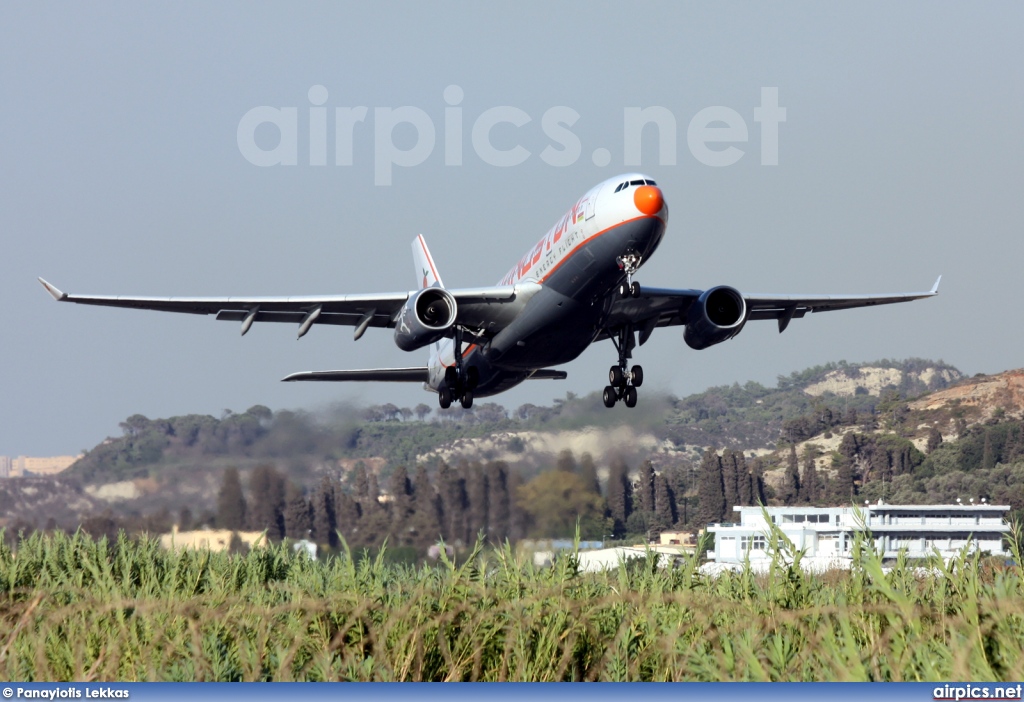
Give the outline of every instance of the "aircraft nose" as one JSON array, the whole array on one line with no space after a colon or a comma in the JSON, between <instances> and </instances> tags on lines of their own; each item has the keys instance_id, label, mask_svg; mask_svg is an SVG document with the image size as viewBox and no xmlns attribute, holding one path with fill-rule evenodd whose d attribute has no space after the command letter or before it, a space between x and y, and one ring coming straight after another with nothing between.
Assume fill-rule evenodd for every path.
<instances>
[{"instance_id":1,"label":"aircraft nose","mask_svg":"<svg viewBox=\"0 0 1024 702\"><path fill-rule=\"evenodd\" d=\"M637 188L634 194L634 201L635 205L640 212L649 215L654 215L662 210L664 203L663 195L660 189L656 186L644 185Z\"/></svg>"}]
</instances>

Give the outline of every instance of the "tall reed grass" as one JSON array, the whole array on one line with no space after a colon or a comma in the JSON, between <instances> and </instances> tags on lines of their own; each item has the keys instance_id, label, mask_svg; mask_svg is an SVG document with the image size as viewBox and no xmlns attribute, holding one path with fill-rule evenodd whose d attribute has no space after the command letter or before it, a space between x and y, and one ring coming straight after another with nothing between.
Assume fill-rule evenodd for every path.
<instances>
[{"instance_id":1,"label":"tall reed grass","mask_svg":"<svg viewBox=\"0 0 1024 702\"><path fill-rule=\"evenodd\" d=\"M1020 565L991 564L965 552L948 565L936 559L924 574L904 560L885 573L878 555L860 543L853 571L810 575L799 567L800 554L781 541L767 575L744 571L711 579L700 574L696 557L662 568L654 556L602 573L582 573L571 553L544 570L518 559L511 548L477 549L462 562L415 568L347 554L320 563L280 545L241 554L162 550L156 541L119 538L116 542L59 534L32 534L12 548L0 545L0 678L19 681L252 680L972 680L1024 679L1024 590Z\"/></svg>"}]
</instances>

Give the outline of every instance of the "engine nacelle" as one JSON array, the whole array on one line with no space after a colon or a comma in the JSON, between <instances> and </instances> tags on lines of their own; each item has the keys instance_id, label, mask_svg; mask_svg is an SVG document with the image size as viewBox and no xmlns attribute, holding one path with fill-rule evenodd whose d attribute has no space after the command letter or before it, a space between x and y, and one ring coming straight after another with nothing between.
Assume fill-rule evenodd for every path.
<instances>
[{"instance_id":1,"label":"engine nacelle","mask_svg":"<svg viewBox=\"0 0 1024 702\"><path fill-rule=\"evenodd\" d=\"M747 310L744 298L736 289L726 286L719 286L705 291L701 295L690 307L684 335L685 342L693 349L700 350L725 341L733 337L740 332L746 321Z\"/></svg>"},{"instance_id":2,"label":"engine nacelle","mask_svg":"<svg viewBox=\"0 0 1024 702\"><path fill-rule=\"evenodd\" d=\"M447 336L456 319L457 307L455 298L446 290L436 287L422 289L411 296L402 309L397 320L394 337L396 345L404 351L412 351L426 346Z\"/></svg>"}]
</instances>

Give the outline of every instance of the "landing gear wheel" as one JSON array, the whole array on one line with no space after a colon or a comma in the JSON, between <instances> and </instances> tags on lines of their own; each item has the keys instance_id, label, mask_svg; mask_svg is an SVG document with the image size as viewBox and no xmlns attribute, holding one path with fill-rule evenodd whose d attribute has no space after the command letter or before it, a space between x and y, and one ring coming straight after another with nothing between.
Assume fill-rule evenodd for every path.
<instances>
[{"instance_id":1,"label":"landing gear wheel","mask_svg":"<svg viewBox=\"0 0 1024 702\"><path fill-rule=\"evenodd\" d=\"M450 389L444 384L439 390L438 396L439 404L442 409L448 409L452 403L452 394Z\"/></svg>"},{"instance_id":2,"label":"landing gear wheel","mask_svg":"<svg viewBox=\"0 0 1024 702\"><path fill-rule=\"evenodd\" d=\"M637 365L632 367L631 374L632 387L640 387L643 383L643 370L641 366Z\"/></svg>"},{"instance_id":3,"label":"landing gear wheel","mask_svg":"<svg viewBox=\"0 0 1024 702\"><path fill-rule=\"evenodd\" d=\"M621 366L612 366L609 371L609 382L611 386L618 387L623 387L626 383L625 375Z\"/></svg>"},{"instance_id":4,"label":"landing gear wheel","mask_svg":"<svg viewBox=\"0 0 1024 702\"><path fill-rule=\"evenodd\" d=\"M603 392L603 402L606 408L610 408L614 406L617 400L616 388L607 385Z\"/></svg>"},{"instance_id":5,"label":"landing gear wheel","mask_svg":"<svg viewBox=\"0 0 1024 702\"><path fill-rule=\"evenodd\" d=\"M480 377L479 368L476 366L470 366L467 370L467 384L469 389L474 389L478 386Z\"/></svg>"},{"instance_id":6,"label":"landing gear wheel","mask_svg":"<svg viewBox=\"0 0 1024 702\"><path fill-rule=\"evenodd\" d=\"M629 287L629 291L630 295L634 298L639 298L641 295L641 288L639 282L633 281Z\"/></svg>"},{"instance_id":7,"label":"landing gear wheel","mask_svg":"<svg viewBox=\"0 0 1024 702\"><path fill-rule=\"evenodd\" d=\"M626 388L624 395L624 403L628 408L632 408L636 406L638 397L636 388L633 385Z\"/></svg>"},{"instance_id":8,"label":"landing gear wheel","mask_svg":"<svg viewBox=\"0 0 1024 702\"><path fill-rule=\"evenodd\" d=\"M464 409L470 409L473 404L473 394L471 390L466 390L463 394L460 401L461 405Z\"/></svg>"},{"instance_id":9,"label":"landing gear wheel","mask_svg":"<svg viewBox=\"0 0 1024 702\"><path fill-rule=\"evenodd\" d=\"M619 288L619 293L622 298L627 298L631 296L631 286L626 283L622 283Z\"/></svg>"},{"instance_id":10,"label":"landing gear wheel","mask_svg":"<svg viewBox=\"0 0 1024 702\"><path fill-rule=\"evenodd\" d=\"M458 369L454 366L445 368L445 382L448 387L451 388L457 387L458 383Z\"/></svg>"}]
</instances>

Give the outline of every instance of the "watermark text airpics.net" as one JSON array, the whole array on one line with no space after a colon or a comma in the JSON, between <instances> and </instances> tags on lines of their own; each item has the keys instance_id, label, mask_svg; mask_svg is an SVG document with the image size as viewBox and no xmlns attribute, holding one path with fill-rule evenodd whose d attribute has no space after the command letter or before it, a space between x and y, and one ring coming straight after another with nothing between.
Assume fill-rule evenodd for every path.
<instances>
[{"instance_id":1,"label":"watermark text airpics.net","mask_svg":"<svg viewBox=\"0 0 1024 702\"><path fill-rule=\"evenodd\" d=\"M372 108L361 106L327 108L328 90L320 84L308 89L309 106L303 108L300 122L300 107L258 106L245 113L237 126L237 145L245 160L260 167L299 165L300 132L307 131L301 141L308 144L308 158L303 165L328 166L328 133L334 134L333 166L353 166L353 141L367 137L372 129L374 180L375 185L391 185L394 167L408 168L423 164L432 154L440 141L434 121L424 109L412 106ZM724 106L709 106L692 115L685 129L686 146L696 161L710 167L725 167L736 163L747 153L737 145L748 143L748 124L742 113ZM669 109L658 106L623 108L623 166L641 166L642 136L656 139L659 166L677 165L677 118ZM492 132L499 124L520 128L533 122L533 117L521 108L505 105L483 110L468 126L470 144L476 159L495 167L513 167L524 163L535 155L520 144L500 149L492 143ZM570 106L553 106L540 115L540 129L549 142L537 156L546 164L557 168L573 165L582 157L583 143L571 129L582 116ZM461 106L465 91L455 84L443 90L444 108L441 142L446 166L463 166L466 125L470 120ZM753 109L752 120L760 126L760 165L773 166L779 163L779 124L786 121L786 109L779 105L777 87L762 87L759 106ZM272 149L257 144L257 131L264 125L277 130L278 141ZM612 152L601 146L590 153L594 164L601 167L611 164ZM407 149L395 144L395 133L398 128L415 131L415 140Z\"/></svg>"}]
</instances>

